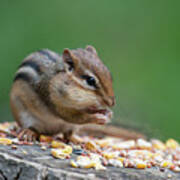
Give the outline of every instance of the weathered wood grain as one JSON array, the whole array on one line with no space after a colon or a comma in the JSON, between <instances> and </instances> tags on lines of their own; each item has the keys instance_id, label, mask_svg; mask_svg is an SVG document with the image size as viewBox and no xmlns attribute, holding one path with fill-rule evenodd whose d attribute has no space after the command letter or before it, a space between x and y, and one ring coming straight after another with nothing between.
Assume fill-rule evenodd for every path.
<instances>
[{"instance_id":1,"label":"weathered wood grain","mask_svg":"<svg viewBox=\"0 0 180 180\"><path fill-rule=\"evenodd\" d=\"M127 168L122 168L108 167L106 171L96 171L92 169L86 169L72 168L69 164L70 160L66 160L54 159L51 155L50 150L43 151L38 145L28 146L23 145L18 147L18 149L14 150L9 146L0 145L0 180L41 180L39 179L46 180L70 180L91 179L95 179L99 180L104 179L108 179L115 180L113 179L122 180L165 180L169 179L173 180L176 179L180 179L180 173L175 173L166 169L163 173L157 168L151 168L143 170ZM74 159L76 155L73 155Z\"/></svg>"}]
</instances>

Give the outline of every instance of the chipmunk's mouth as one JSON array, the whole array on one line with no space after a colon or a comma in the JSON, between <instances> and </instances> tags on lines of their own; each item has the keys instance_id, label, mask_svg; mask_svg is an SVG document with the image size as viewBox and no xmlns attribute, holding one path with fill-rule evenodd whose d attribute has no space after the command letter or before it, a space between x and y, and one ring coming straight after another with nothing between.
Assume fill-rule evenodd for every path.
<instances>
[{"instance_id":1,"label":"chipmunk's mouth","mask_svg":"<svg viewBox=\"0 0 180 180\"><path fill-rule=\"evenodd\" d=\"M93 108L89 108L88 107L87 112L91 114L96 114L96 113L105 115L111 111L108 109L97 109Z\"/></svg>"},{"instance_id":2,"label":"chipmunk's mouth","mask_svg":"<svg viewBox=\"0 0 180 180\"><path fill-rule=\"evenodd\" d=\"M90 114L94 121L94 123L101 124L105 124L109 122L110 122L111 118L112 118L112 114L113 114L111 110L107 108L105 109L100 109L92 107L87 109L86 108L86 112L89 114Z\"/></svg>"}]
</instances>

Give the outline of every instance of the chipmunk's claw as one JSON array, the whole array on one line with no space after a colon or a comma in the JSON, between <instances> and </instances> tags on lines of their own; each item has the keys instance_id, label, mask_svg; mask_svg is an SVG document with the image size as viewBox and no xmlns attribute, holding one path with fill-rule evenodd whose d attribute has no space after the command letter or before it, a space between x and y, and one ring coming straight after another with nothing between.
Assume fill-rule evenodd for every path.
<instances>
[{"instance_id":1,"label":"chipmunk's claw","mask_svg":"<svg viewBox=\"0 0 180 180\"><path fill-rule=\"evenodd\" d=\"M35 142L37 140L38 136L38 134L33 131L29 129L22 129L18 135L19 136L17 136L20 141Z\"/></svg>"}]
</instances>

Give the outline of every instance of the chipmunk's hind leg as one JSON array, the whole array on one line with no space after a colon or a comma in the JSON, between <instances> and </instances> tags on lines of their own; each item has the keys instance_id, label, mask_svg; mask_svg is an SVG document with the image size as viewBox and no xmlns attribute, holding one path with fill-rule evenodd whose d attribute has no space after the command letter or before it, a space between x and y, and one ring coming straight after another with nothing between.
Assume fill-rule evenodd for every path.
<instances>
[{"instance_id":1,"label":"chipmunk's hind leg","mask_svg":"<svg viewBox=\"0 0 180 180\"><path fill-rule=\"evenodd\" d=\"M34 141L38 138L38 134L35 129L37 120L33 113L31 111L32 108L30 107L33 107L32 99L30 98L32 95L33 91L27 84L19 82L16 82L13 87L10 96L10 102L12 113L14 117L20 128L20 130L18 136L19 139L25 141Z\"/></svg>"},{"instance_id":2,"label":"chipmunk's hind leg","mask_svg":"<svg viewBox=\"0 0 180 180\"><path fill-rule=\"evenodd\" d=\"M31 116L30 111L29 113L26 109L26 107L23 103L20 98L17 97L15 102L11 102L11 105L13 108L15 120L16 120L20 128L19 129L18 136L17 136L19 140L24 141L32 142L37 140L39 136L38 134L33 127L33 126L34 125L29 122L33 122L34 117Z\"/></svg>"},{"instance_id":3,"label":"chipmunk's hind leg","mask_svg":"<svg viewBox=\"0 0 180 180\"><path fill-rule=\"evenodd\" d=\"M68 131L63 133L63 140L65 143L69 143L71 140L72 134L73 136L73 131L72 130L68 130Z\"/></svg>"}]
</instances>

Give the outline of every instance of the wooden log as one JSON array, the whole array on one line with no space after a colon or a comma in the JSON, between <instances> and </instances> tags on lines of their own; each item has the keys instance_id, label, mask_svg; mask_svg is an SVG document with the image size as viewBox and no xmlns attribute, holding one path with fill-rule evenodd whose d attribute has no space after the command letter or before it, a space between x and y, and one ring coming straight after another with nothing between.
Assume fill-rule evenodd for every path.
<instances>
[{"instance_id":1,"label":"wooden log","mask_svg":"<svg viewBox=\"0 0 180 180\"><path fill-rule=\"evenodd\" d=\"M74 168L70 166L69 159L64 160L52 158L51 154L50 149L45 150L47 151L42 150L40 146L36 145L28 146L25 145L17 146L17 149L14 149L10 146L0 145L0 180L44 180L57 180L61 179L66 180L95 179L102 180L100 179L123 180L165 180L170 179L172 180L176 179L180 179L180 173L176 173L169 170L168 169L160 171L159 168L148 168L143 170L130 168L121 168L109 167L105 170L97 171L93 169L86 169ZM72 154L72 158L76 158L76 154Z\"/></svg>"}]
</instances>

